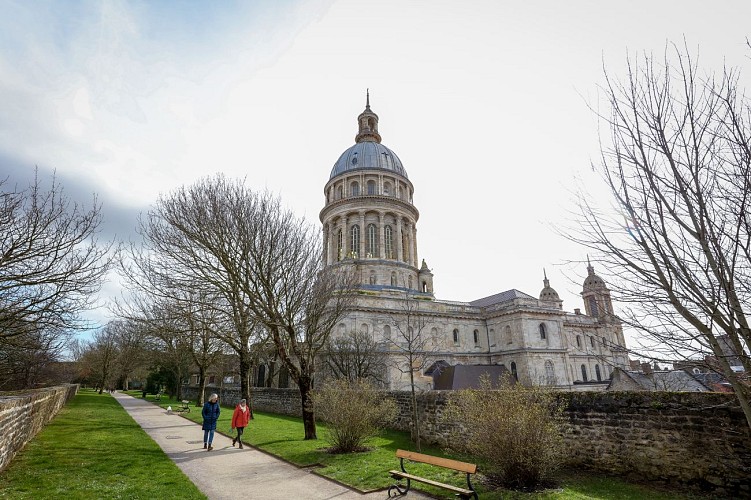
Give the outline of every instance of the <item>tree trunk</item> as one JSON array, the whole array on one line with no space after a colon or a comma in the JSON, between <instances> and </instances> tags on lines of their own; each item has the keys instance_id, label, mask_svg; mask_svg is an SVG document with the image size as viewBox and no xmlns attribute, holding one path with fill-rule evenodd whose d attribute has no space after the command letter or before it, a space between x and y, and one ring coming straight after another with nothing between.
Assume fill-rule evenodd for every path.
<instances>
[{"instance_id":1,"label":"tree trunk","mask_svg":"<svg viewBox=\"0 0 751 500\"><path fill-rule=\"evenodd\" d=\"M304 440L317 439L315 417L311 399L312 381L309 377L301 377L298 383L301 398L303 422L305 435Z\"/></svg>"},{"instance_id":2,"label":"tree trunk","mask_svg":"<svg viewBox=\"0 0 751 500\"><path fill-rule=\"evenodd\" d=\"M419 414L416 395L414 379L414 371L410 371L411 392L412 404L412 412L413 434L413 438L415 441L416 447L418 452L421 452L420 427Z\"/></svg>"},{"instance_id":3,"label":"tree trunk","mask_svg":"<svg viewBox=\"0 0 751 500\"><path fill-rule=\"evenodd\" d=\"M241 398L246 399L249 410L252 418L253 410L251 398L250 399L249 375L251 367L251 355L245 347L238 352L239 356L241 391Z\"/></svg>"},{"instance_id":4,"label":"tree trunk","mask_svg":"<svg viewBox=\"0 0 751 500\"><path fill-rule=\"evenodd\" d=\"M202 407L204 403L204 398L206 387L206 372L203 367L199 367L199 389L197 397L197 406Z\"/></svg>"}]
</instances>

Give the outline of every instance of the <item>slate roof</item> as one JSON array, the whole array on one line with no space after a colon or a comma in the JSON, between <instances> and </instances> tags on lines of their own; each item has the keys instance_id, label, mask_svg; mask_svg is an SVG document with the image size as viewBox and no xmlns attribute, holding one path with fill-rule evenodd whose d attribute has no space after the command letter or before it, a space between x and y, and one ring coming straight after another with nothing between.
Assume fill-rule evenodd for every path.
<instances>
[{"instance_id":1,"label":"slate roof","mask_svg":"<svg viewBox=\"0 0 751 500\"><path fill-rule=\"evenodd\" d=\"M479 299L469 302L470 305L476 307L484 307L521 298L522 299L527 299L538 300L535 298L525 293L515 289L511 289L494 295Z\"/></svg>"}]
</instances>

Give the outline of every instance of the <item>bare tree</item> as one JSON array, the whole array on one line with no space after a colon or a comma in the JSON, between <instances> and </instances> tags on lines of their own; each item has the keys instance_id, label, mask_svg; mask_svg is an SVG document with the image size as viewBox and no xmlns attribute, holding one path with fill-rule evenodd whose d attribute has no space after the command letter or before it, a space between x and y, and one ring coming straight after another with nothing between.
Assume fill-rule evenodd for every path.
<instances>
[{"instance_id":1,"label":"bare tree","mask_svg":"<svg viewBox=\"0 0 751 500\"><path fill-rule=\"evenodd\" d=\"M243 240L249 233L245 230L248 199L245 192L232 191L235 187L221 177L200 181L193 186L180 188L169 196L161 197L153 210L139 220L139 230L144 239L141 246L131 245L128 259L122 261L122 271L135 293L149 295L155 302L166 301L199 311L205 316L210 316L215 325L214 335L238 354L242 397L251 400L250 387L248 383L253 354L251 349L260 342L266 333L258 324L248 304L250 300L246 293L251 275L241 251L248 246ZM190 297L190 304L185 303L186 297Z\"/></svg>"},{"instance_id":2,"label":"bare tree","mask_svg":"<svg viewBox=\"0 0 751 500\"><path fill-rule=\"evenodd\" d=\"M352 330L348 334L329 339L323 357L326 366L332 377L337 380L346 380L353 382L364 380L368 380L376 386L383 386L385 382L385 373L387 366L387 355L383 345L379 343L367 332Z\"/></svg>"},{"instance_id":3,"label":"bare tree","mask_svg":"<svg viewBox=\"0 0 751 500\"><path fill-rule=\"evenodd\" d=\"M99 291L104 276L111 266L112 260L108 255L112 244L101 245L96 238L102 219L99 205L95 196L90 209L69 201L53 175L50 188L46 191L36 174L34 180L26 189L9 188L6 181L0 181L0 262L0 340L27 334L31 330L51 329L61 334L78 329L83 325L80 313L91 306L94 295Z\"/></svg>"},{"instance_id":4,"label":"bare tree","mask_svg":"<svg viewBox=\"0 0 751 500\"><path fill-rule=\"evenodd\" d=\"M749 102L740 89L737 69L725 68L721 74L701 74L696 60L685 47L669 46L662 61L650 55L627 59L627 76L620 82L606 72L603 90L610 112L600 116L610 130L609 141L601 140L602 155L598 167L614 201L617 212L597 207L586 194L580 197L581 220L571 238L598 251L601 261L614 273L613 290L625 307L624 322L640 331L643 347L662 360L715 356L723 374L730 382L751 427L750 385L731 366L719 338L725 335L747 374L751 371L748 349L751 341L748 309L751 299L751 135Z\"/></svg>"},{"instance_id":5,"label":"bare tree","mask_svg":"<svg viewBox=\"0 0 751 500\"><path fill-rule=\"evenodd\" d=\"M95 333L92 341L88 343L84 357L84 362L91 367L93 381L100 394L106 389L110 389L114 381L113 378L118 351L117 341L118 333L118 329L122 328L122 323L117 321L111 321L103 328Z\"/></svg>"},{"instance_id":6,"label":"bare tree","mask_svg":"<svg viewBox=\"0 0 751 500\"><path fill-rule=\"evenodd\" d=\"M420 414L417 402L418 385L415 379L415 374L424 372L433 359L437 340L426 334L425 329L428 324L425 314L420 310L420 300L413 296L407 290L399 313L392 315L392 322L396 333L389 341L391 350L396 352L396 359L395 368L403 374L408 374L411 394L412 426L412 436L416 444L417 450L421 451L420 424Z\"/></svg>"},{"instance_id":7,"label":"bare tree","mask_svg":"<svg viewBox=\"0 0 751 500\"><path fill-rule=\"evenodd\" d=\"M253 347L264 345L265 335L269 337L278 351L279 358L300 390L306 439L316 438L314 410L308 402L315 372L315 359L333 327L345 311L351 297L349 275L322 269L320 235L318 230L282 208L279 200L268 193L258 194L245 187L244 183L217 176L180 189L168 197L160 198L155 208L139 224L145 242L144 247L131 249L133 267L123 266L132 283L149 293L167 297L174 297L174 290L204 290L207 301L204 305L224 314L228 325L232 326L231 335L219 337L239 355L242 396L250 399L248 383Z\"/></svg>"}]
</instances>

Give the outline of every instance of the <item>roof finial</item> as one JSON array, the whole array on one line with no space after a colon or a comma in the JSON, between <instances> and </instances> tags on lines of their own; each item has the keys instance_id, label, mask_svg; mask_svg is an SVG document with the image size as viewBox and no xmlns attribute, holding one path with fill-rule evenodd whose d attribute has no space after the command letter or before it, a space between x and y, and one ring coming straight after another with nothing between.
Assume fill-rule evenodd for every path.
<instances>
[{"instance_id":1,"label":"roof finial","mask_svg":"<svg viewBox=\"0 0 751 500\"><path fill-rule=\"evenodd\" d=\"M368 110L370 109L369 100L369 88L367 88L366 91L366 110Z\"/></svg>"},{"instance_id":2,"label":"roof finial","mask_svg":"<svg viewBox=\"0 0 751 500\"><path fill-rule=\"evenodd\" d=\"M593 274L594 272L593 266L591 264L590 259L588 253L587 256L587 261L588 265L587 267L589 274Z\"/></svg>"},{"instance_id":3,"label":"roof finial","mask_svg":"<svg viewBox=\"0 0 751 500\"><path fill-rule=\"evenodd\" d=\"M549 281L546 275L546 271L544 267L543 269L544 275L544 286L547 287L549 286Z\"/></svg>"}]
</instances>

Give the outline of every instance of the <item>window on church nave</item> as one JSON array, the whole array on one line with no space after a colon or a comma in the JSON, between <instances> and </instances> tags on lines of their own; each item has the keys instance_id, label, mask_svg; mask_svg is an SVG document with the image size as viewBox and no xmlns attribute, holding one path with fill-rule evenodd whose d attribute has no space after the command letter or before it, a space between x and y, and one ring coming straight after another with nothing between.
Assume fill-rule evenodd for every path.
<instances>
[{"instance_id":1,"label":"window on church nave","mask_svg":"<svg viewBox=\"0 0 751 500\"><path fill-rule=\"evenodd\" d=\"M513 343L513 339L511 330L510 326L506 326L505 329L504 335L506 343L507 344L511 344Z\"/></svg>"},{"instance_id":2,"label":"window on church nave","mask_svg":"<svg viewBox=\"0 0 751 500\"><path fill-rule=\"evenodd\" d=\"M592 349L593 348L595 348L595 339L593 335L591 338L590 336L590 341Z\"/></svg>"},{"instance_id":3,"label":"window on church nave","mask_svg":"<svg viewBox=\"0 0 751 500\"><path fill-rule=\"evenodd\" d=\"M599 365L596 365L595 368L596 375L597 381L602 381L601 373Z\"/></svg>"},{"instance_id":4,"label":"window on church nave","mask_svg":"<svg viewBox=\"0 0 751 500\"><path fill-rule=\"evenodd\" d=\"M540 338L544 340L546 339L546 328L544 323L540 323L539 328Z\"/></svg>"},{"instance_id":5,"label":"window on church nave","mask_svg":"<svg viewBox=\"0 0 751 500\"><path fill-rule=\"evenodd\" d=\"M511 365L511 371L512 375L516 381L520 380L518 378L517 367L515 362L511 362L510 367Z\"/></svg>"},{"instance_id":6,"label":"window on church nave","mask_svg":"<svg viewBox=\"0 0 751 500\"><path fill-rule=\"evenodd\" d=\"M473 336L474 344L477 345L479 344L479 332L476 328L473 332Z\"/></svg>"},{"instance_id":7,"label":"window on church nave","mask_svg":"<svg viewBox=\"0 0 751 500\"><path fill-rule=\"evenodd\" d=\"M353 196L359 196L360 194L360 190L359 183L355 181L351 183L350 195Z\"/></svg>"},{"instance_id":8,"label":"window on church nave","mask_svg":"<svg viewBox=\"0 0 751 500\"><path fill-rule=\"evenodd\" d=\"M581 342L581 336L579 335L577 335L576 338L577 347L580 348L582 347Z\"/></svg>"},{"instance_id":9,"label":"window on church nave","mask_svg":"<svg viewBox=\"0 0 751 500\"><path fill-rule=\"evenodd\" d=\"M459 333L458 329L454 329L453 332L453 343L456 345L460 344L459 343Z\"/></svg>"},{"instance_id":10,"label":"window on church nave","mask_svg":"<svg viewBox=\"0 0 751 500\"><path fill-rule=\"evenodd\" d=\"M390 341L391 339L391 329L389 325L384 325L383 330L383 334L385 342L386 341Z\"/></svg>"},{"instance_id":11,"label":"window on church nave","mask_svg":"<svg viewBox=\"0 0 751 500\"><path fill-rule=\"evenodd\" d=\"M581 365L582 379L585 382L589 381L588 380L586 366L583 364Z\"/></svg>"},{"instance_id":12,"label":"window on church nave","mask_svg":"<svg viewBox=\"0 0 751 500\"><path fill-rule=\"evenodd\" d=\"M546 360L544 366L545 366L546 380L546 385L556 385L557 381L556 380L554 368L553 364L551 360Z\"/></svg>"},{"instance_id":13,"label":"window on church nave","mask_svg":"<svg viewBox=\"0 0 751 500\"><path fill-rule=\"evenodd\" d=\"M367 183L367 194L370 195L375 195L376 193L376 185L375 181L371 180L370 179Z\"/></svg>"}]
</instances>

